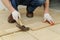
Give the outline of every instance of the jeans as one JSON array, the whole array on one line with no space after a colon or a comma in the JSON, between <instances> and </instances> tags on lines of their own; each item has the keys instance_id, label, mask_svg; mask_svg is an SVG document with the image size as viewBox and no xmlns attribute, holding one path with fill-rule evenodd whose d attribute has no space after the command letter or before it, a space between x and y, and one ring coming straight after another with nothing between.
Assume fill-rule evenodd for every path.
<instances>
[{"instance_id":1,"label":"jeans","mask_svg":"<svg viewBox=\"0 0 60 40\"><path fill-rule=\"evenodd\" d=\"M18 9L18 7L17 9L18 5L23 5L27 6L27 11L31 13L39 6L42 6L45 2L45 0L10 0L11 3L14 9L15 8L17 11Z\"/></svg>"}]
</instances>

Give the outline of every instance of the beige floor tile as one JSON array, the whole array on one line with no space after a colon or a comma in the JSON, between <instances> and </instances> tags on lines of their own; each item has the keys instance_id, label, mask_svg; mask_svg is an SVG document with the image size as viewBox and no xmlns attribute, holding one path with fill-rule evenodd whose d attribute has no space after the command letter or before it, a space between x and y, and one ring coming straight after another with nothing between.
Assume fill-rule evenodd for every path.
<instances>
[{"instance_id":1,"label":"beige floor tile","mask_svg":"<svg viewBox=\"0 0 60 40\"><path fill-rule=\"evenodd\" d=\"M15 24L12 24L8 23L8 19L9 13L5 11L4 11L0 13L0 30L2 30L6 29L16 27ZM9 28L9 26L10 26L10 27ZM13 26L14 27L12 27L12 26ZM2 28L3 26L3 29Z\"/></svg>"},{"instance_id":2,"label":"beige floor tile","mask_svg":"<svg viewBox=\"0 0 60 40\"><path fill-rule=\"evenodd\" d=\"M32 36L25 32L17 32L19 33L10 34L12 35L3 36L2 39L7 40L36 40L36 38L32 37Z\"/></svg>"},{"instance_id":3,"label":"beige floor tile","mask_svg":"<svg viewBox=\"0 0 60 40\"><path fill-rule=\"evenodd\" d=\"M24 17L22 14L23 18L22 16L23 20L23 24L24 22L25 26L29 27L33 30L38 30L45 27L49 26L49 24L47 23L43 23L42 21L42 17L36 16L33 17L35 18L30 18Z\"/></svg>"},{"instance_id":4,"label":"beige floor tile","mask_svg":"<svg viewBox=\"0 0 60 40\"><path fill-rule=\"evenodd\" d=\"M52 40L60 40L60 37L57 37Z\"/></svg>"},{"instance_id":5,"label":"beige floor tile","mask_svg":"<svg viewBox=\"0 0 60 40\"><path fill-rule=\"evenodd\" d=\"M52 40L56 38L60 37L60 35L59 35L56 33L44 28L44 29L39 30L35 31L30 31L29 33L34 36L39 40Z\"/></svg>"},{"instance_id":6,"label":"beige floor tile","mask_svg":"<svg viewBox=\"0 0 60 40\"><path fill-rule=\"evenodd\" d=\"M0 36L0 40L4 40L1 38Z\"/></svg>"},{"instance_id":7,"label":"beige floor tile","mask_svg":"<svg viewBox=\"0 0 60 40\"><path fill-rule=\"evenodd\" d=\"M36 29L44 28L50 26L48 23L44 23L42 22L43 18L43 12L42 8L37 8L34 12L34 17L32 18L27 18L26 15L26 10L24 9L20 9L21 11L20 10L22 18L22 22L28 27L29 27L33 30L38 30ZM2 10L4 11L0 11L0 35L2 35L8 33L15 32L13 31L18 31L20 29L17 28L15 23L13 24L8 23L8 21L7 20L10 13L8 11ZM60 22L59 20L60 20L59 16L60 17L59 12L56 12L59 14L57 15L54 11L50 10L51 12L50 11L51 15L55 18L53 19L57 19L54 21ZM23 11L23 12L22 13L22 11ZM54 13L55 13L55 14L54 15ZM56 18L56 16L57 16L57 17ZM11 30L12 30L12 31L11 32Z\"/></svg>"},{"instance_id":8,"label":"beige floor tile","mask_svg":"<svg viewBox=\"0 0 60 40\"><path fill-rule=\"evenodd\" d=\"M60 34L60 24L58 24L51 27L48 27L48 29L57 33Z\"/></svg>"},{"instance_id":9,"label":"beige floor tile","mask_svg":"<svg viewBox=\"0 0 60 40\"><path fill-rule=\"evenodd\" d=\"M37 30L41 28L46 27L48 25L50 25L42 22L43 18L43 17L42 13L43 14L42 10L40 10L36 9L34 12L34 17L32 18L27 18L26 15L26 9L22 9L18 10L21 12L23 22L26 26L31 28L33 30ZM35 11L38 10L37 12ZM40 9L40 8L39 7L39 9ZM22 13L22 11L23 11L23 12ZM40 12L41 12L41 13L40 14ZM24 14L24 15L23 16L23 14ZM42 24L43 24L43 25L42 26Z\"/></svg>"},{"instance_id":10,"label":"beige floor tile","mask_svg":"<svg viewBox=\"0 0 60 40\"><path fill-rule=\"evenodd\" d=\"M5 34L13 32L19 30L16 26L15 22L14 24L12 24L8 23L7 19L8 21L9 12L5 11L1 11L0 14L0 36Z\"/></svg>"},{"instance_id":11,"label":"beige floor tile","mask_svg":"<svg viewBox=\"0 0 60 40\"><path fill-rule=\"evenodd\" d=\"M44 23L42 22L43 18L43 10L42 9L44 8L40 8L38 7L34 12L34 17L32 18L27 18L26 15L26 9L20 9L21 14L22 16L23 22L26 26L31 28L33 30L38 30L42 28L44 28L50 26L52 26L47 23ZM59 24L60 22L60 12L55 12L54 10L50 10L50 14L53 18L55 22L55 24ZM22 11L23 11L23 12L22 13ZM24 15L23 16L23 14L24 14Z\"/></svg>"}]
</instances>

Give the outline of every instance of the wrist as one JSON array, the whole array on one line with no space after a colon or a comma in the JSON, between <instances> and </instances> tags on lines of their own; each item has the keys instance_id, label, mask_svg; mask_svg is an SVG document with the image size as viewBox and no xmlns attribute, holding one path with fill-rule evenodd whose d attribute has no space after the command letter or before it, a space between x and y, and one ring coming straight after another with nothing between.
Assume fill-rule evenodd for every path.
<instances>
[{"instance_id":1,"label":"wrist","mask_svg":"<svg viewBox=\"0 0 60 40\"><path fill-rule=\"evenodd\" d=\"M44 13L44 16L49 15L49 13Z\"/></svg>"},{"instance_id":2,"label":"wrist","mask_svg":"<svg viewBox=\"0 0 60 40\"><path fill-rule=\"evenodd\" d=\"M12 14L18 14L18 11L14 10L13 12L12 10Z\"/></svg>"},{"instance_id":3,"label":"wrist","mask_svg":"<svg viewBox=\"0 0 60 40\"><path fill-rule=\"evenodd\" d=\"M50 10L46 9L45 8L44 13L49 13L49 11Z\"/></svg>"},{"instance_id":4,"label":"wrist","mask_svg":"<svg viewBox=\"0 0 60 40\"><path fill-rule=\"evenodd\" d=\"M10 9L10 13L13 13L11 12L15 11L14 7L13 9Z\"/></svg>"}]
</instances>

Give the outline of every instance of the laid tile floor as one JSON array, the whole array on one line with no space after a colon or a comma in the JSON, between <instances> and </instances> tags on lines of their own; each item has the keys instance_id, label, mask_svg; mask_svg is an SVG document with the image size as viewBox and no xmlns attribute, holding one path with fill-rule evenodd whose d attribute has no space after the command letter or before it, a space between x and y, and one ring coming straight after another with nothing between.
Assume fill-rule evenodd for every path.
<instances>
[{"instance_id":1,"label":"laid tile floor","mask_svg":"<svg viewBox=\"0 0 60 40\"><path fill-rule=\"evenodd\" d=\"M7 19L10 14L9 12L4 10L0 11L0 40L60 40L60 28L59 30L60 26L60 12L56 12L56 11L50 9L50 13L54 19L54 20L56 23L56 24L52 26L47 23L44 23L42 22L43 18L43 9L38 7L34 12L34 17L32 18L27 18L26 15L26 9L24 8L23 10L23 8L18 11L21 13L21 14L23 22L25 25L26 26L31 28L31 30L27 32L22 32L18 30L21 30L16 27L16 23L12 24L8 23ZM22 13L22 11L23 11L23 12Z\"/></svg>"}]
</instances>

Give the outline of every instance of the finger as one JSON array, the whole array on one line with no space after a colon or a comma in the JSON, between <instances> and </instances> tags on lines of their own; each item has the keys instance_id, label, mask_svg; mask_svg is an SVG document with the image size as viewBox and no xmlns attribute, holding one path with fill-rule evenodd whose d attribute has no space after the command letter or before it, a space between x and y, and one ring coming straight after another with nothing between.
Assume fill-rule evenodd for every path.
<instances>
[{"instance_id":1,"label":"finger","mask_svg":"<svg viewBox=\"0 0 60 40\"><path fill-rule=\"evenodd\" d=\"M49 24L54 25L54 21L50 20L49 22L47 19L47 21Z\"/></svg>"},{"instance_id":2,"label":"finger","mask_svg":"<svg viewBox=\"0 0 60 40\"><path fill-rule=\"evenodd\" d=\"M46 22L50 24L50 21L46 20Z\"/></svg>"},{"instance_id":3,"label":"finger","mask_svg":"<svg viewBox=\"0 0 60 40\"><path fill-rule=\"evenodd\" d=\"M54 21L50 21L50 24L53 25L54 25Z\"/></svg>"}]
</instances>

